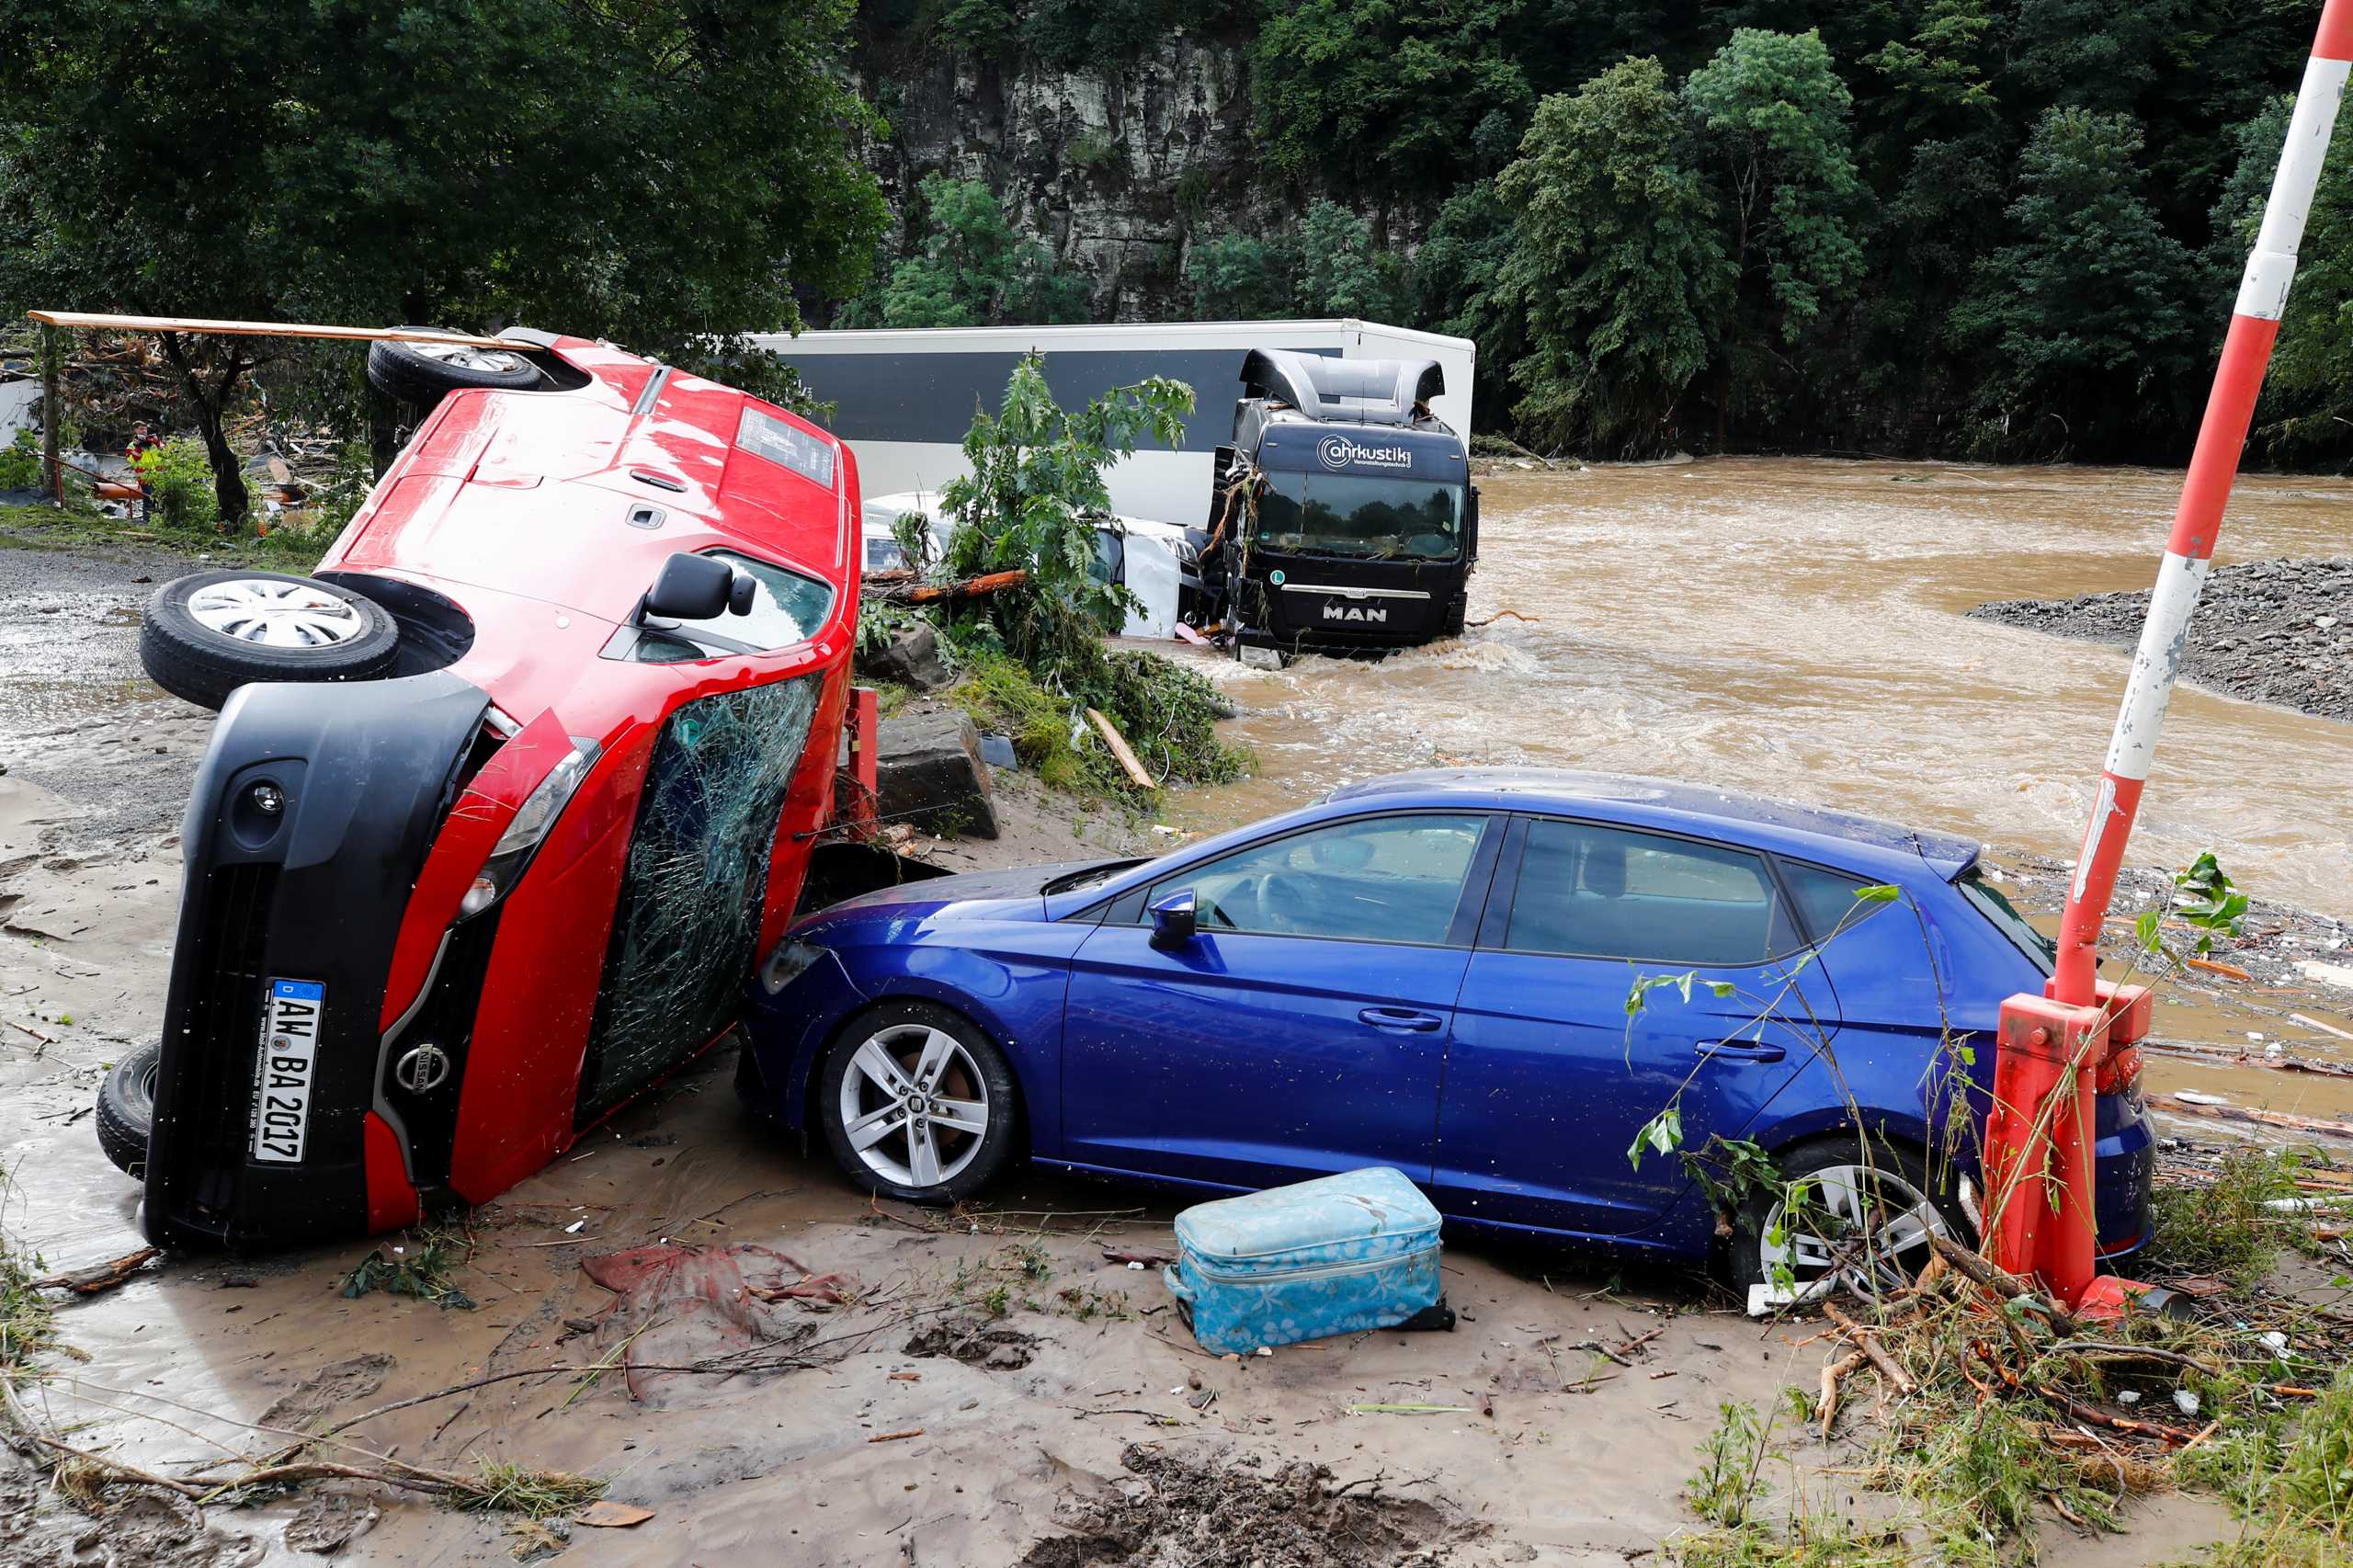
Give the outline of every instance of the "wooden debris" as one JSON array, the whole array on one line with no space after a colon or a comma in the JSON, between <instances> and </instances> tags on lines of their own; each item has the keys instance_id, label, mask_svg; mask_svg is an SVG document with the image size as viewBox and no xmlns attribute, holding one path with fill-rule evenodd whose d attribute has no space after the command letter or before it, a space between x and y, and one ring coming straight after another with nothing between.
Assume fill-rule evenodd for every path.
<instances>
[{"instance_id":1,"label":"wooden debris","mask_svg":"<svg viewBox=\"0 0 2353 1568\"><path fill-rule=\"evenodd\" d=\"M925 1427L912 1428L874 1435L868 1439L870 1444L881 1443L913 1438L924 1435Z\"/></svg>"},{"instance_id":2,"label":"wooden debris","mask_svg":"<svg viewBox=\"0 0 2353 1568\"><path fill-rule=\"evenodd\" d=\"M34 1289L61 1289L83 1295L97 1294L120 1287L141 1267L160 1255L158 1247L147 1246L96 1267L36 1279L29 1282Z\"/></svg>"},{"instance_id":3,"label":"wooden debris","mask_svg":"<svg viewBox=\"0 0 2353 1568\"><path fill-rule=\"evenodd\" d=\"M608 1528L629 1528L654 1517L655 1511L647 1507L608 1500L597 1500L574 1517L574 1523L588 1527Z\"/></svg>"},{"instance_id":4,"label":"wooden debris","mask_svg":"<svg viewBox=\"0 0 2353 1568\"><path fill-rule=\"evenodd\" d=\"M2205 1104L2181 1098L2178 1091L2161 1101L2161 1108L2167 1113L2281 1128L2289 1131L2353 1140L2353 1122L2314 1118L2256 1108Z\"/></svg>"},{"instance_id":5,"label":"wooden debris","mask_svg":"<svg viewBox=\"0 0 2353 1568\"><path fill-rule=\"evenodd\" d=\"M901 592L891 592L883 596L911 604L951 601L987 596L1024 582L1028 575L1025 569L1015 569L979 575L953 583L919 585Z\"/></svg>"},{"instance_id":6,"label":"wooden debris","mask_svg":"<svg viewBox=\"0 0 2353 1568\"><path fill-rule=\"evenodd\" d=\"M34 310L27 312L31 319L57 327L147 333L193 333L231 335L306 337L357 341L394 341L438 343L521 352L530 346L492 337L410 327L361 327L291 323L115 314Z\"/></svg>"},{"instance_id":7,"label":"wooden debris","mask_svg":"<svg viewBox=\"0 0 2353 1568\"><path fill-rule=\"evenodd\" d=\"M1825 1301L1822 1303L1825 1314L1852 1338L1897 1393L1908 1396L1917 1392L1917 1384L1897 1361L1889 1354L1872 1332L1857 1323L1833 1301Z\"/></svg>"},{"instance_id":8,"label":"wooden debris","mask_svg":"<svg viewBox=\"0 0 2353 1568\"><path fill-rule=\"evenodd\" d=\"M1830 1438L1839 1403L1839 1383L1842 1379L1861 1366L1866 1358L1865 1352L1859 1348L1840 1358L1824 1364L1822 1369L1818 1404L1821 1434L1824 1442Z\"/></svg>"},{"instance_id":9,"label":"wooden debris","mask_svg":"<svg viewBox=\"0 0 2353 1568\"><path fill-rule=\"evenodd\" d=\"M2241 982L2252 981L2253 976L2249 971L2238 965L2195 956L2186 959L2187 965L2190 968Z\"/></svg>"},{"instance_id":10,"label":"wooden debris","mask_svg":"<svg viewBox=\"0 0 2353 1568\"><path fill-rule=\"evenodd\" d=\"M1143 767L1112 721L1098 710L1087 707L1085 714L1131 782L1141 789L1153 790L1158 787L1157 782Z\"/></svg>"}]
</instances>

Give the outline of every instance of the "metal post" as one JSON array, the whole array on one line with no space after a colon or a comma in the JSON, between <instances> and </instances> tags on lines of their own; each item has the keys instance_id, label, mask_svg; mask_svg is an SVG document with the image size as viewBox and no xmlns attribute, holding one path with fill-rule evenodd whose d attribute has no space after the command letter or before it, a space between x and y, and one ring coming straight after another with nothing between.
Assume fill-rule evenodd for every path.
<instances>
[{"instance_id":1,"label":"metal post","mask_svg":"<svg viewBox=\"0 0 2353 1568\"><path fill-rule=\"evenodd\" d=\"M2097 790L2062 921L2056 973L2043 996L2014 995L2002 1007L1995 1109L1987 1128L1986 1169L1992 1203L1984 1237L1993 1260L2018 1273L2035 1273L2072 1307L2090 1287L2095 1265L2087 1127L2094 1076L2147 1025L2146 997L2097 980L2097 945L2228 499L2295 270L2301 239L2353 62L2353 0L2326 0L2256 242L2246 268Z\"/></svg>"},{"instance_id":2,"label":"metal post","mask_svg":"<svg viewBox=\"0 0 2353 1568\"><path fill-rule=\"evenodd\" d=\"M60 355L57 326L43 324L41 330L43 460L52 499L62 508L64 499L60 431L63 420Z\"/></svg>"},{"instance_id":3,"label":"metal post","mask_svg":"<svg viewBox=\"0 0 2353 1568\"><path fill-rule=\"evenodd\" d=\"M2054 1000L2075 1006L2093 1005L2098 938L2180 663L2189 620L2201 592L2297 264L2297 253L2353 60L2353 0L2326 0L2256 245L2250 256L2096 795L2062 925Z\"/></svg>"}]
</instances>

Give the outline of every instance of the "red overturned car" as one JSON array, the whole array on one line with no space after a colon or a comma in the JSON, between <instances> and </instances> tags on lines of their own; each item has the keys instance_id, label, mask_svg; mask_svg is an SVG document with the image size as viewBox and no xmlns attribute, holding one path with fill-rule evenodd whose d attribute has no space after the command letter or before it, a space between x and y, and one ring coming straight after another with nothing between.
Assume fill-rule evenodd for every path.
<instances>
[{"instance_id":1,"label":"red overturned car","mask_svg":"<svg viewBox=\"0 0 2353 1568\"><path fill-rule=\"evenodd\" d=\"M171 582L155 594L141 634L149 673L174 693L221 709L184 820L185 880L162 1040L121 1061L102 1088L97 1119L108 1156L145 1183L144 1228L157 1244L256 1245L396 1228L447 1201L483 1202L522 1178L727 1031L757 961L779 938L802 889L811 842L833 816L857 608L859 503L853 459L837 441L784 409L599 342L515 330L498 347L382 342L370 350L370 380L429 415L311 577L218 570Z\"/></svg>"}]
</instances>

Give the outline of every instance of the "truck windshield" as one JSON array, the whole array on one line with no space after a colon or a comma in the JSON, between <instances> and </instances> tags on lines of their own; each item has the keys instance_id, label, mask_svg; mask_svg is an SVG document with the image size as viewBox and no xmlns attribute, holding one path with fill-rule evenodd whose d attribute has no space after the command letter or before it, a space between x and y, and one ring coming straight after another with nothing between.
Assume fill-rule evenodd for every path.
<instances>
[{"instance_id":1,"label":"truck windshield","mask_svg":"<svg viewBox=\"0 0 2353 1568\"><path fill-rule=\"evenodd\" d=\"M1268 472L1258 500L1255 544L1279 551L1368 559L1449 560L1460 554L1463 486L1434 481L1276 470Z\"/></svg>"}]
</instances>

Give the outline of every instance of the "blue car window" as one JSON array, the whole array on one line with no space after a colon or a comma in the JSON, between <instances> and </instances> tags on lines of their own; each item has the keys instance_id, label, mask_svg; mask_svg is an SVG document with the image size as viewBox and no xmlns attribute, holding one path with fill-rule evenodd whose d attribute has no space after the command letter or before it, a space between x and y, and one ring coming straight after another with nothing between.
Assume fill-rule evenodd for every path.
<instances>
[{"instance_id":1,"label":"blue car window","mask_svg":"<svg viewBox=\"0 0 2353 1568\"><path fill-rule=\"evenodd\" d=\"M1779 863L1785 884L1811 940L1819 945L1890 905L1882 900L1858 903L1855 893L1868 884L1864 879L1783 858Z\"/></svg>"},{"instance_id":2,"label":"blue car window","mask_svg":"<svg viewBox=\"0 0 2353 1568\"><path fill-rule=\"evenodd\" d=\"M1529 823L1516 883L1505 946L1517 951L1643 960L1692 966L1743 965L1764 961L1794 942L1762 858L1731 847L1581 823L1541 819Z\"/></svg>"},{"instance_id":3,"label":"blue car window","mask_svg":"<svg viewBox=\"0 0 2353 1568\"><path fill-rule=\"evenodd\" d=\"M1196 924L1202 930L1436 945L1446 943L1487 817L1475 813L1413 813L1333 823L1234 852L1154 884L1147 905L1188 887L1196 894Z\"/></svg>"}]
</instances>

